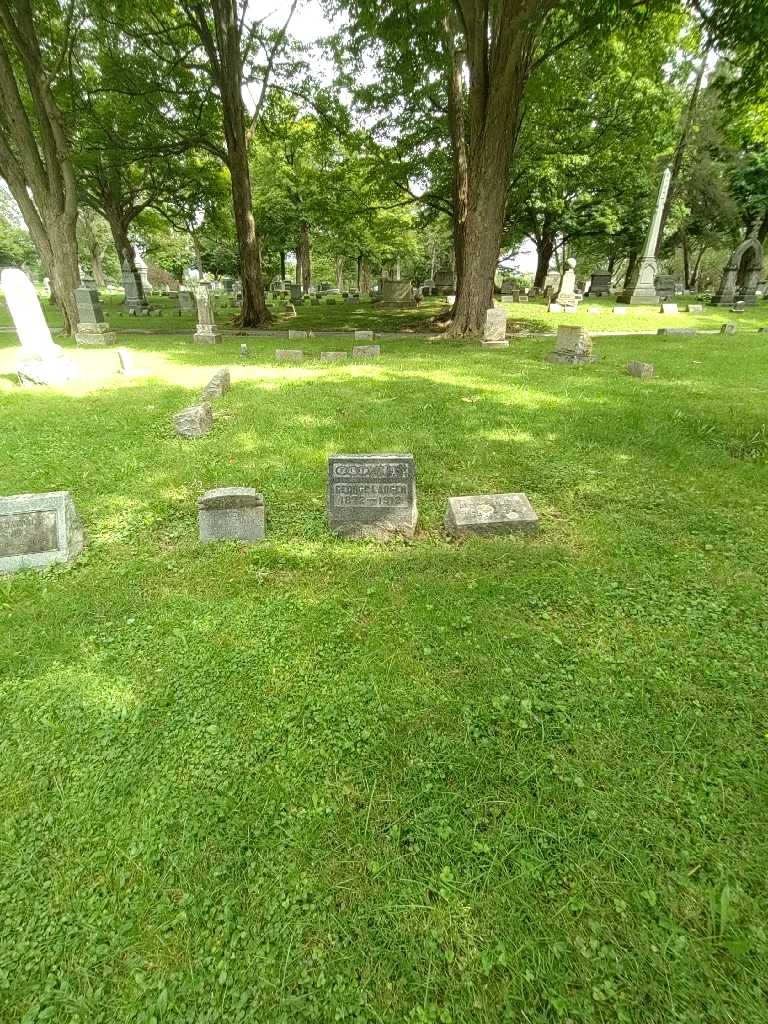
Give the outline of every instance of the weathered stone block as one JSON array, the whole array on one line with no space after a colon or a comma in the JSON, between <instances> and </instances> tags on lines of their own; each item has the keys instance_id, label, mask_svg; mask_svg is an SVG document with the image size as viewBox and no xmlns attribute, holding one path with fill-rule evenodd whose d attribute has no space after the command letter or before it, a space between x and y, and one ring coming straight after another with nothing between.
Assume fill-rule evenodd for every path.
<instances>
[{"instance_id":1,"label":"weathered stone block","mask_svg":"<svg viewBox=\"0 0 768 1024\"><path fill-rule=\"evenodd\" d=\"M630 361L627 365L627 373L632 376L642 379L650 379L654 374L654 368L653 364L637 361Z\"/></svg>"},{"instance_id":2,"label":"weathered stone block","mask_svg":"<svg viewBox=\"0 0 768 1024\"><path fill-rule=\"evenodd\" d=\"M339 362L347 360L349 357L349 353L342 351L326 351L320 353L320 361L327 362Z\"/></svg>"},{"instance_id":3,"label":"weathered stone block","mask_svg":"<svg viewBox=\"0 0 768 1024\"><path fill-rule=\"evenodd\" d=\"M352 359L377 359L380 355L380 346L375 344L370 345L361 345L353 346L352 353Z\"/></svg>"},{"instance_id":4,"label":"weathered stone block","mask_svg":"<svg viewBox=\"0 0 768 1024\"><path fill-rule=\"evenodd\" d=\"M483 347L508 347L508 342L506 336L507 314L503 308L493 307L486 311L484 330L484 335L482 343Z\"/></svg>"},{"instance_id":5,"label":"weathered stone block","mask_svg":"<svg viewBox=\"0 0 768 1024\"><path fill-rule=\"evenodd\" d=\"M69 561L76 557L85 546L85 535L70 493L66 490L36 494L23 494L0 497L0 573L9 573L26 569L43 569L54 563Z\"/></svg>"},{"instance_id":6,"label":"weathered stone block","mask_svg":"<svg viewBox=\"0 0 768 1024\"><path fill-rule=\"evenodd\" d=\"M517 533L534 533L538 530L539 520L526 495L522 493L477 495L450 497L448 501L444 524L447 532L455 537L469 534L494 535Z\"/></svg>"},{"instance_id":7,"label":"weathered stone block","mask_svg":"<svg viewBox=\"0 0 768 1024\"><path fill-rule=\"evenodd\" d=\"M418 517L415 484L415 466L412 454L362 454L358 455L331 455L328 461L327 507L329 528L335 534L355 539L374 538L385 540L395 536L413 537Z\"/></svg>"},{"instance_id":8,"label":"weathered stone block","mask_svg":"<svg viewBox=\"0 0 768 1024\"><path fill-rule=\"evenodd\" d=\"M354 330L354 341L373 341L374 337L374 332L371 330Z\"/></svg>"},{"instance_id":9,"label":"weathered stone block","mask_svg":"<svg viewBox=\"0 0 768 1024\"><path fill-rule=\"evenodd\" d=\"M667 302L662 302L660 306L660 313L667 315L674 315L678 313L679 309L677 303Z\"/></svg>"},{"instance_id":10,"label":"weathered stone block","mask_svg":"<svg viewBox=\"0 0 768 1024\"><path fill-rule=\"evenodd\" d=\"M75 337L77 345L82 346L108 346L117 343L117 336L111 329L109 324L105 322L96 322L92 323L81 321L78 325L75 331Z\"/></svg>"},{"instance_id":11,"label":"weathered stone block","mask_svg":"<svg viewBox=\"0 0 768 1024\"><path fill-rule=\"evenodd\" d=\"M558 303L554 302L550 302L548 306L548 312L553 313L563 313L563 307Z\"/></svg>"},{"instance_id":12,"label":"weathered stone block","mask_svg":"<svg viewBox=\"0 0 768 1024\"><path fill-rule=\"evenodd\" d=\"M180 436L191 439L205 435L213 428L213 417L211 407L207 402L187 408L174 415L173 419L175 430Z\"/></svg>"},{"instance_id":13,"label":"weathered stone block","mask_svg":"<svg viewBox=\"0 0 768 1024\"><path fill-rule=\"evenodd\" d=\"M201 394L201 400L206 401L216 399L221 397L231 388L231 376L228 368L222 368L215 373L203 390Z\"/></svg>"},{"instance_id":14,"label":"weathered stone block","mask_svg":"<svg viewBox=\"0 0 768 1024\"><path fill-rule=\"evenodd\" d=\"M265 508L263 495L252 488L242 487L220 487L207 492L197 500L200 541L204 543L213 541L230 539L251 543L263 540L265 536Z\"/></svg>"},{"instance_id":15,"label":"weathered stone block","mask_svg":"<svg viewBox=\"0 0 768 1024\"><path fill-rule=\"evenodd\" d=\"M734 334L737 332L737 328L736 324L731 323L727 323L722 325L720 329L720 333L726 335Z\"/></svg>"},{"instance_id":16,"label":"weathered stone block","mask_svg":"<svg viewBox=\"0 0 768 1024\"><path fill-rule=\"evenodd\" d=\"M556 348L548 357L548 361L574 365L590 363L594 361L594 357L592 353L592 338L585 328L572 325L559 325L558 330Z\"/></svg>"},{"instance_id":17,"label":"weathered stone block","mask_svg":"<svg viewBox=\"0 0 768 1024\"><path fill-rule=\"evenodd\" d=\"M691 313L699 314L703 313L703 304L697 304L688 304L687 309L688 312Z\"/></svg>"},{"instance_id":18,"label":"weathered stone block","mask_svg":"<svg viewBox=\"0 0 768 1024\"><path fill-rule=\"evenodd\" d=\"M279 361L288 362L299 362L303 360L305 356L304 350L290 349L277 349L275 352L275 359Z\"/></svg>"},{"instance_id":19,"label":"weathered stone block","mask_svg":"<svg viewBox=\"0 0 768 1024\"><path fill-rule=\"evenodd\" d=\"M214 329L216 327L205 325L198 325L198 329L193 335L193 341L198 344L202 344L213 345L221 343L222 339L222 334Z\"/></svg>"}]
</instances>

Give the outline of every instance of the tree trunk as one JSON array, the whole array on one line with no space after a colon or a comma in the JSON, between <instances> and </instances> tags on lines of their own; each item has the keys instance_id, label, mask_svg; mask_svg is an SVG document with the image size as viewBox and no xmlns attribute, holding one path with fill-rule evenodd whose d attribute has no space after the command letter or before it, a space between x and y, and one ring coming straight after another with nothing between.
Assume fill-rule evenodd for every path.
<instances>
[{"instance_id":1,"label":"tree trunk","mask_svg":"<svg viewBox=\"0 0 768 1024\"><path fill-rule=\"evenodd\" d=\"M555 249L555 233L549 229L547 222L546 216L541 234L536 238L537 258L537 267L534 279L534 286L541 289L545 288L545 283L549 268Z\"/></svg>"},{"instance_id":2,"label":"tree trunk","mask_svg":"<svg viewBox=\"0 0 768 1024\"><path fill-rule=\"evenodd\" d=\"M262 274L260 247L251 205L251 189L244 126L241 118L239 123L241 130L239 139L234 137L238 133L234 132L231 142L228 146L233 205L240 260L242 288L242 307L236 323L244 327L253 327L269 321L271 317L266 305Z\"/></svg>"},{"instance_id":3,"label":"tree trunk","mask_svg":"<svg viewBox=\"0 0 768 1024\"><path fill-rule=\"evenodd\" d=\"M447 74L448 120L451 138L452 162L452 205L453 209L452 226L454 254L455 292L457 299L463 289L466 216L467 218L468 185L467 150L465 128L465 102L463 78L463 55L455 45L456 27L453 18L447 18L444 24L444 35L449 61ZM456 308L455 302L450 316Z\"/></svg>"},{"instance_id":4,"label":"tree trunk","mask_svg":"<svg viewBox=\"0 0 768 1024\"><path fill-rule=\"evenodd\" d=\"M362 294L366 295L370 294L370 268L367 260L364 256L361 261L360 274L360 278L359 289Z\"/></svg>"},{"instance_id":5,"label":"tree trunk","mask_svg":"<svg viewBox=\"0 0 768 1024\"><path fill-rule=\"evenodd\" d=\"M671 168L670 186L667 193L662 213L656 247L654 255L658 257L663 240L663 234L669 215L674 197L675 186L681 170L684 157L690 138L704 74L709 54L709 45L705 50L699 67L690 99L682 122L680 137L675 152Z\"/></svg>"},{"instance_id":6,"label":"tree trunk","mask_svg":"<svg viewBox=\"0 0 768 1024\"><path fill-rule=\"evenodd\" d=\"M691 287L690 280L690 257L687 236L686 232L683 229L681 240L682 255L684 288L688 291Z\"/></svg>"},{"instance_id":7,"label":"tree trunk","mask_svg":"<svg viewBox=\"0 0 768 1024\"><path fill-rule=\"evenodd\" d=\"M700 270L700 266L707 248L705 245L699 253L695 261L692 275L693 287L698 291L698 282Z\"/></svg>"},{"instance_id":8,"label":"tree trunk","mask_svg":"<svg viewBox=\"0 0 768 1024\"><path fill-rule=\"evenodd\" d=\"M285 251L281 250L279 254L280 260L280 272L281 280L284 281L286 273L286 256Z\"/></svg>"},{"instance_id":9,"label":"tree trunk","mask_svg":"<svg viewBox=\"0 0 768 1024\"><path fill-rule=\"evenodd\" d=\"M1 0L0 8L0 101L4 110L0 125L0 171L20 209L50 279L52 290L57 296L63 315L65 334L71 334L78 322L73 292L79 283L78 250L76 231L78 212L76 182L62 114L51 90L30 0L20 0L12 6L5 0Z\"/></svg>"},{"instance_id":10,"label":"tree trunk","mask_svg":"<svg viewBox=\"0 0 768 1024\"><path fill-rule=\"evenodd\" d=\"M311 283L311 246L309 225L306 221L302 221L301 225L300 242L301 259L297 262L300 275L297 279L297 283L300 283L305 294L308 293Z\"/></svg>"},{"instance_id":11,"label":"tree trunk","mask_svg":"<svg viewBox=\"0 0 768 1024\"><path fill-rule=\"evenodd\" d=\"M362 269L363 257L360 253L357 258L357 290L361 292Z\"/></svg>"},{"instance_id":12,"label":"tree trunk","mask_svg":"<svg viewBox=\"0 0 768 1024\"><path fill-rule=\"evenodd\" d=\"M202 256L198 236L196 231L192 229L190 232L196 265L200 279L202 280L204 271L203 270Z\"/></svg>"},{"instance_id":13,"label":"tree trunk","mask_svg":"<svg viewBox=\"0 0 768 1024\"><path fill-rule=\"evenodd\" d=\"M344 266L345 260L344 256L337 256L335 260L336 286L340 291L343 291L344 283Z\"/></svg>"},{"instance_id":14,"label":"tree trunk","mask_svg":"<svg viewBox=\"0 0 768 1024\"><path fill-rule=\"evenodd\" d=\"M101 250L97 242L94 242L93 246L89 246L89 251L91 259L93 273L97 288L102 289L106 288L107 282L103 267L102 255Z\"/></svg>"},{"instance_id":15,"label":"tree trunk","mask_svg":"<svg viewBox=\"0 0 768 1024\"><path fill-rule=\"evenodd\" d=\"M448 335L452 337L476 336L483 331L487 309L491 306L504 220L507 179L521 124L522 98L531 70L537 32L541 29L544 15L551 5L550 0L524 0L504 5L503 16L493 13L491 0L471 4L455 0L466 43L466 62L469 80L468 101L469 125L467 156L467 205L463 239L461 285Z\"/></svg>"},{"instance_id":16,"label":"tree trunk","mask_svg":"<svg viewBox=\"0 0 768 1024\"><path fill-rule=\"evenodd\" d=\"M638 256L637 252L633 250L628 256L628 262L623 285L624 291L628 288L637 262Z\"/></svg>"}]
</instances>

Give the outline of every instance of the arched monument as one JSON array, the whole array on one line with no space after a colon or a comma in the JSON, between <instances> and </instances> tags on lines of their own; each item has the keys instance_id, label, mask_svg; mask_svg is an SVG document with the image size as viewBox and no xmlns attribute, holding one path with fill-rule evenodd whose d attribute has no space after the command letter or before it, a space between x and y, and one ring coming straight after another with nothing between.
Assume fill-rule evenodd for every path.
<instances>
[{"instance_id":1,"label":"arched monument","mask_svg":"<svg viewBox=\"0 0 768 1024\"><path fill-rule=\"evenodd\" d=\"M754 305L756 301L756 291L763 272L763 246L756 237L751 236L737 246L724 269L718 289L712 300L712 306L731 306L737 301L742 301L747 305Z\"/></svg>"}]
</instances>

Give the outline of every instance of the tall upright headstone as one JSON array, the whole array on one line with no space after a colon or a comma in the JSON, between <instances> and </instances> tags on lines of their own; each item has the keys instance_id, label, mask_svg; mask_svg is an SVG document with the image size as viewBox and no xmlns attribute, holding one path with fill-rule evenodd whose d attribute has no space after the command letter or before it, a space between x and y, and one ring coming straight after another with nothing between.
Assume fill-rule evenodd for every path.
<instances>
[{"instance_id":1,"label":"tall upright headstone","mask_svg":"<svg viewBox=\"0 0 768 1024\"><path fill-rule=\"evenodd\" d=\"M216 331L216 327L213 310L212 292L208 284L198 284L195 289L195 295L197 306L197 315L198 319L197 328L193 338L196 343L207 344L216 344L221 342L222 338L221 333Z\"/></svg>"},{"instance_id":2,"label":"tall upright headstone","mask_svg":"<svg viewBox=\"0 0 768 1024\"><path fill-rule=\"evenodd\" d=\"M129 314L136 314L143 311L148 307L148 303L143 294L141 283L141 279L137 270L131 266L127 250L124 250L124 256L122 264L122 275L125 294L125 304Z\"/></svg>"},{"instance_id":3,"label":"tall upright headstone","mask_svg":"<svg viewBox=\"0 0 768 1024\"><path fill-rule=\"evenodd\" d=\"M75 332L75 337L77 344L82 346L101 345L110 345L116 343L117 339L105 318L98 290L82 287L74 290L73 294L76 302L79 322Z\"/></svg>"},{"instance_id":4,"label":"tall upright headstone","mask_svg":"<svg viewBox=\"0 0 768 1024\"><path fill-rule=\"evenodd\" d=\"M413 295L413 291L410 281L397 279L383 279L381 289L381 306L391 308L413 308L417 305Z\"/></svg>"},{"instance_id":5,"label":"tall upright headstone","mask_svg":"<svg viewBox=\"0 0 768 1024\"><path fill-rule=\"evenodd\" d=\"M79 377L79 370L66 356L63 349L54 343L33 284L24 272L16 268L5 268L0 275L0 283L20 342L23 359L15 368L22 385L58 385Z\"/></svg>"},{"instance_id":6,"label":"tall upright headstone","mask_svg":"<svg viewBox=\"0 0 768 1024\"><path fill-rule=\"evenodd\" d=\"M575 293L575 274L576 260L570 257L566 262L566 267L559 290L554 300L558 304L565 308L569 306L576 306L577 300Z\"/></svg>"},{"instance_id":7,"label":"tall upright headstone","mask_svg":"<svg viewBox=\"0 0 768 1024\"><path fill-rule=\"evenodd\" d=\"M642 256L637 262L628 286L620 298L621 302L630 304L656 305L657 301L655 282L657 275L657 263L655 255L659 238L663 213L671 182L671 169L667 167L663 175L652 220Z\"/></svg>"}]
</instances>

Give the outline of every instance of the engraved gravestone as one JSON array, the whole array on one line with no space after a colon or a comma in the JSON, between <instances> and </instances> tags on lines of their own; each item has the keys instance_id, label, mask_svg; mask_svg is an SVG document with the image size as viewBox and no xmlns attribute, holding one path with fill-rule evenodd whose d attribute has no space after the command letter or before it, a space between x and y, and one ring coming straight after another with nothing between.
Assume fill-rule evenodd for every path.
<instances>
[{"instance_id":1,"label":"engraved gravestone","mask_svg":"<svg viewBox=\"0 0 768 1024\"><path fill-rule=\"evenodd\" d=\"M22 494L0 498L0 573L8 573L31 568L42 569L53 563L72 560L85 547L85 536L70 493L65 490L38 494Z\"/></svg>"},{"instance_id":2,"label":"engraved gravestone","mask_svg":"<svg viewBox=\"0 0 768 1024\"><path fill-rule=\"evenodd\" d=\"M486 311L483 339L481 345L485 348L504 348L509 347L509 343L506 339L507 313L503 308L495 307Z\"/></svg>"},{"instance_id":3,"label":"engraved gravestone","mask_svg":"<svg viewBox=\"0 0 768 1024\"><path fill-rule=\"evenodd\" d=\"M231 539L246 542L258 542L265 538L265 508L263 495L252 488L244 487L222 487L208 491L198 499L199 538L202 543L218 540Z\"/></svg>"},{"instance_id":4,"label":"engraved gravestone","mask_svg":"<svg viewBox=\"0 0 768 1024\"><path fill-rule=\"evenodd\" d=\"M76 302L79 322L75 332L76 343L81 346L100 345L110 345L116 343L117 339L105 318L99 294L96 289L82 287L74 290L73 294Z\"/></svg>"},{"instance_id":5,"label":"engraved gravestone","mask_svg":"<svg viewBox=\"0 0 768 1024\"><path fill-rule=\"evenodd\" d=\"M329 457L328 466L327 504L329 529L337 535L355 539L370 538L385 540L395 536L413 537L418 517L415 486L415 466L412 454L371 454L345 455L337 454Z\"/></svg>"},{"instance_id":6,"label":"engraved gravestone","mask_svg":"<svg viewBox=\"0 0 768 1024\"><path fill-rule=\"evenodd\" d=\"M449 498L445 518L445 530L453 536L462 536L467 534L494 535L516 533L533 533L537 531L539 522L538 517L525 494L520 493L459 496Z\"/></svg>"},{"instance_id":7,"label":"engraved gravestone","mask_svg":"<svg viewBox=\"0 0 768 1024\"><path fill-rule=\"evenodd\" d=\"M197 328L193 336L193 341L202 344L217 344L221 342L223 336L216 329L213 307L213 301L211 289L208 284L199 284L195 290L195 295L197 307Z\"/></svg>"}]
</instances>

